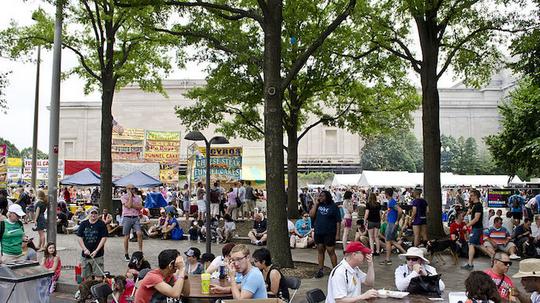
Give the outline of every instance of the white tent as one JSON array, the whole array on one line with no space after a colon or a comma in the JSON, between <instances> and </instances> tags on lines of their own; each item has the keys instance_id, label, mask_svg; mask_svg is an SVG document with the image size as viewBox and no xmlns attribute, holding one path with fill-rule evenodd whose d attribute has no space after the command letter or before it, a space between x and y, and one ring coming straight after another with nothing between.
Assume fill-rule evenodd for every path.
<instances>
[{"instance_id":1,"label":"white tent","mask_svg":"<svg viewBox=\"0 0 540 303\"><path fill-rule=\"evenodd\" d=\"M441 185L444 186L506 186L510 184L518 184L523 183L518 176L511 178L506 175L458 175L450 174L442 175L441 173Z\"/></svg>"},{"instance_id":2,"label":"white tent","mask_svg":"<svg viewBox=\"0 0 540 303\"><path fill-rule=\"evenodd\" d=\"M411 177L411 174L405 171L369 171L365 170L362 174L358 183L358 186L367 187L371 187L375 186L380 187L413 187L417 185L416 180L419 177Z\"/></svg>"},{"instance_id":3,"label":"white tent","mask_svg":"<svg viewBox=\"0 0 540 303\"><path fill-rule=\"evenodd\" d=\"M358 185L359 179L360 181L361 174L335 174L333 179L332 184L333 187L344 186L353 186Z\"/></svg>"}]
</instances>

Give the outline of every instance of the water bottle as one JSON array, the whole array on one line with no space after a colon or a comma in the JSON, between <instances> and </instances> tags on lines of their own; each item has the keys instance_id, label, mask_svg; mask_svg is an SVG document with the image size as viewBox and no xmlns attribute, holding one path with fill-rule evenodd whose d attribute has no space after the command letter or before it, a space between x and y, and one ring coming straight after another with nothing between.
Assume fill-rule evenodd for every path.
<instances>
[{"instance_id":1,"label":"water bottle","mask_svg":"<svg viewBox=\"0 0 540 303\"><path fill-rule=\"evenodd\" d=\"M80 263L76 265L74 271L75 269L75 279L77 284L81 284L83 279L82 278L82 270L81 263Z\"/></svg>"},{"instance_id":2,"label":"water bottle","mask_svg":"<svg viewBox=\"0 0 540 303\"><path fill-rule=\"evenodd\" d=\"M221 265L219 268L219 279L224 279L228 276L227 275L226 269L224 265Z\"/></svg>"}]
</instances>

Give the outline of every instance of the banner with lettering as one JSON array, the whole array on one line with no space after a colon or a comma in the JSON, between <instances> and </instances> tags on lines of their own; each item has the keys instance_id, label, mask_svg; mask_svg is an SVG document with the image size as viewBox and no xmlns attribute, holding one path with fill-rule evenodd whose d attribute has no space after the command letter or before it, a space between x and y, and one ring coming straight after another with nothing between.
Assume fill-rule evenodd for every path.
<instances>
[{"instance_id":1,"label":"banner with lettering","mask_svg":"<svg viewBox=\"0 0 540 303\"><path fill-rule=\"evenodd\" d=\"M21 158L12 158L8 157L7 160L7 179L6 183L9 185L13 183L15 183L21 180L22 178L22 168L23 162Z\"/></svg>"},{"instance_id":2,"label":"banner with lettering","mask_svg":"<svg viewBox=\"0 0 540 303\"><path fill-rule=\"evenodd\" d=\"M145 133L144 129L134 128L126 128L122 129L121 133L117 131L113 131L112 138L111 153L113 162L114 161L142 160L143 158L144 143Z\"/></svg>"},{"instance_id":3,"label":"banner with lettering","mask_svg":"<svg viewBox=\"0 0 540 303\"><path fill-rule=\"evenodd\" d=\"M177 164L160 164L160 181L164 183L170 184L171 183L178 183L179 179L179 165Z\"/></svg>"},{"instance_id":4,"label":"banner with lettering","mask_svg":"<svg viewBox=\"0 0 540 303\"><path fill-rule=\"evenodd\" d=\"M160 131L154 131L146 130L146 136L144 152L144 159L154 161L161 163L178 163L180 158L180 132Z\"/></svg>"},{"instance_id":5,"label":"banner with lettering","mask_svg":"<svg viewBox=\"0 0 540 303\"><path fill-rule=\"evenodd\" d=\"M39 180L44 180L42 181L48 180L48 167L49 163L48 159L38 159L36 162L36 179ZM31 180L32 170L32 159L24 159L24 164L23 179L28 181ZM59 180L64 178L64 160L58 160L58 178Z\"/></svg>"},{"instance_id":6,"label":"banner with lettering","mask_svg":"<svg viewBox=\"0 0 540 303\"><path fill-rule=\"evenodd\" d=\"M7 186L7 146L6 144L2 144L1 146L0 144L0 188L6 188Z\"/></svg>"},{"instance_id":7,"label":"banner with lettering","mask_svg":"<svg viewBox=\"0 0 540 303\"><path fill-rule=\"evenodd\" d=\"M211 179L229 182L241 180L242 160L242 147L211 147L210 152L210 167ZM193 172L194 180L195 182L202 181L206 178L206 147L199 147L195 157L195 166Z\"/></svg>"}]
</instances>

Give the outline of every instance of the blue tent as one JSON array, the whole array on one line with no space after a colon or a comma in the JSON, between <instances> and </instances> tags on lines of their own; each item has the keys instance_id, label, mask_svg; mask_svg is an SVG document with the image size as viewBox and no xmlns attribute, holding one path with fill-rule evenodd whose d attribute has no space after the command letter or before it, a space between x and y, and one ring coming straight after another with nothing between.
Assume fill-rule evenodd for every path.
<instances>
[{"instance_id":1,"label":"blue tent","mask_svg":"<svg viewBox=\"0 0 540 303\"><path fill-rule=\"evenodd\" d=\"M68 177L67 177L60 181L61 186L62 185L87 186L95 186L100 185L101 179L99 175L89 168L86 168L82 170Z\"/></svg>"},{"instance_id":2,"label":"blue tent","mask_svg":"<svg viewBox=\"0 0 540 303\"><path fill-rule=\"evenodd\" d=\"M144 207L150 209L154 208L158 208L167 206L167 202L166 201L161 193L147 193L146 198L144 203Z\"/></svg>"},{"instance_id":3,"label":"blue tent","mask_svg":"<svg viewBox=\"0 0 540 303\"><path fill-rule=\"evenodd\" d=\"M160 180L154 178L143 172L139 171L136 171L112 183L117 187L125 187L130 184L132 184L138 188L146 188L160 186L163 184Z\"/></svg>"}]
</instances>

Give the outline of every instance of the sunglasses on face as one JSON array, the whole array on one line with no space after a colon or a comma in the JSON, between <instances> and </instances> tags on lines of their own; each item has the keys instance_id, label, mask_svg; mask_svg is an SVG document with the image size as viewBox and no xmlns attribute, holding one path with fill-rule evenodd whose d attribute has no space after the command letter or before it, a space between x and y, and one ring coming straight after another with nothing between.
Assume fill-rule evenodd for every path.
<instances>
[{"instance_id":1,"label":"sunglasses on face","mask_svg":"<svg viewBox=\"0 0 540 303\"><path fill-rule=\"evenodd\" d=\"M502 263L506 266L510 266L512 265L512 261L503 261L499 259L494 259Z\"/></svg>"},{"instance_id":2,"label":"sunglasses on face","mask_svg":"<svg viewBox=\"0 0 540 303\"><path fill-rule=\"evenodd\" d=\"M406 258L407 261L411 261L416 262L420 259L418 258L413 257L410 257Z\"/></svg>"}]
</instances>

